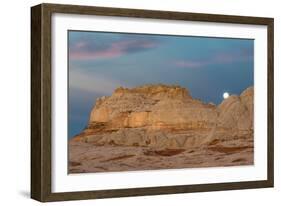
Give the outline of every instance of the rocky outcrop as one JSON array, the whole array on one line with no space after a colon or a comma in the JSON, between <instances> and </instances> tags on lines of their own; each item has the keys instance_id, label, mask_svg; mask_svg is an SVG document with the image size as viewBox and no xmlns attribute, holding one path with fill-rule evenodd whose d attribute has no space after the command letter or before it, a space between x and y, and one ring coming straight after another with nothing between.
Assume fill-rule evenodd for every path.
<instances>
[{"instance_id":1,"label":"rocky outcrop","mask_svg":"<svg viewBox=\"0 0 281 206\"><path fill-rule=\"evenodd\" d=\"M218 126L221 127L229 129L240 130L248 130L253 128L253 88L251 87L247 89L239 96L235 95L231 96L222 102L218 107L219 116L218 119Z\"/></svg>"},{"instance_id":2,"label":"rocky outcrop","mask_svg":"<svg viewBox=\"0 0 281 206\"><path fill-rule=\"evenodd\" d=\"M194 147L209 143L223 134L226 134L230 136L251 133L253 128L253 87L247 89L239 96L234 95L223 101L218 107L213 104L206 104L198 100L192 98L187 89L178 86L156 85L146 85L130 89L121 87L116 89L112 96L99 98L91 112L88 127L80 134L75 137L72 141L77 141L90 142L97 145L114 144L112 145L145 146L159 148L170 148L172 149Z\"/></svg>"}]
</instances>

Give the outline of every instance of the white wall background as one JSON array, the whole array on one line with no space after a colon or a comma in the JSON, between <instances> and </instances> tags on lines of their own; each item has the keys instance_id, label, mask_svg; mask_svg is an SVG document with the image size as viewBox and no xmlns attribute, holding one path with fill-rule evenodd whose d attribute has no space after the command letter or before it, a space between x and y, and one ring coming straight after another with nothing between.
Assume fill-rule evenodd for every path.
<instances>
[{"instance_id":1,"label":"white wall background","mask_svg":"<svg viewBox=\"0 0 281 206\"><path fill-rule=\"evenodd\" d=\"M1 24L0 39L0 92L1 96L0 101L0 142L0 201L1 205L40 205L36 201L29 199L30 171L30 52L30 7L42 2L36 0L22 1L10 0L1 2L0 20ZM99 0L82 0L78 1L72 0L49 1L45 0L46 3L61 3L132 8L165 10L222 14L275 17L275 23L275 140L275 188L266 189L244 190L200 193L154 196L109 199L103 200L93 200L47 203L47 205L120 205L124 206L129 205L212 205L220 206L255 205L280 205L281 197L281 126L281 113L280 109L281 101L280 89L281 85L281 73L279 69L281 66L281 49L280 45L281 31L281 15L279 1L273 0L186 0L109 0L105 1Z\"/></svg>"}]
</instances>

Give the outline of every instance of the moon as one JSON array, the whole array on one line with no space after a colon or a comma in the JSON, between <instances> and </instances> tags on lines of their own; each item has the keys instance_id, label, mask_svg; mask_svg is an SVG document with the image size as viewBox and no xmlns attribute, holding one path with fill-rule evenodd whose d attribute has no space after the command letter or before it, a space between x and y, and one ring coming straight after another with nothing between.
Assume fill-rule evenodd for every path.
<instances>
[{"instance_id":1,"label":"moon","mask_svg":"<svg viewBox=\"0 0 281 206\"><path fill-rule=\"evenodd\" d=\"M228 92L224 92L223 94L223 98L226 99L229 97L229 93Z\"/></svg>"}]
</instances>

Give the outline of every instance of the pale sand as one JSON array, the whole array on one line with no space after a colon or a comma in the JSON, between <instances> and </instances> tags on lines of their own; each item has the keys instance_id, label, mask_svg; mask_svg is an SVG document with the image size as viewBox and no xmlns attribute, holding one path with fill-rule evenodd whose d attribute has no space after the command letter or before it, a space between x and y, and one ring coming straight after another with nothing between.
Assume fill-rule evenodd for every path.
<instances>
[{"instance_id":1,"label":"pale sand","mask_svg":"<svg viewBox=\"0 0 281 206\"><path fill-rule=\"evenodd\" d=\"M121 171L146 170L165 169L188 168L214 167L248 165L253 165L254 154L253 147L253 135L245 137L239 137L216 140L208 145L200 147L187 149L184 150L180 149L175 150L169 149L155 149L147 147L122 146L114 145L107 145L99 146L88 143L69 141L69 173L83 173L98 172Z\"/></svg>"}]
</instances>

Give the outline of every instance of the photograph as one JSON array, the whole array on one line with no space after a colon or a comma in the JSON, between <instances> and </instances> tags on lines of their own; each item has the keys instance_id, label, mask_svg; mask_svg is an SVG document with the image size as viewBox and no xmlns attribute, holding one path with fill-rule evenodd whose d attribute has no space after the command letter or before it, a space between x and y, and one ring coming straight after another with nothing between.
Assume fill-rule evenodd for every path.
<instances>
[{"instance_id":1,"label":"photograph","mask_svg":"<svg viewBox=\"0 0 281 206\"><path fill-rule=\"evenodd\" d=\"M203 192L250 189L274 187L274 18L260 15L232 15L228 12L223 13L159 10L124 7L105 7L86 5L52 4L44 3L31 7L31 131L30 178L31 198L43 202L77 200Z\"/></svg>"},{"instance_id":2,"label":"photograph","mask_svg":"<svg viewBox=\"0 0 281 206\"><path fill-rule=\"evenodd\" d=\"M156 34L124 33L95 31L68 30L68 163L68 173L90 173L169 169L244 166L254 165L254 39Z\"/></svg>"}]
</instances>

